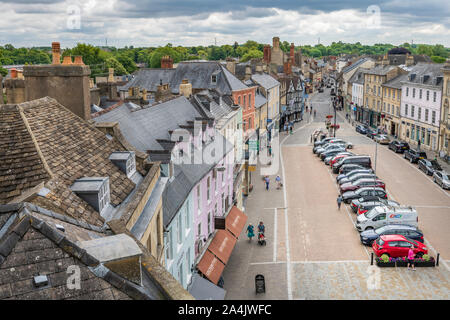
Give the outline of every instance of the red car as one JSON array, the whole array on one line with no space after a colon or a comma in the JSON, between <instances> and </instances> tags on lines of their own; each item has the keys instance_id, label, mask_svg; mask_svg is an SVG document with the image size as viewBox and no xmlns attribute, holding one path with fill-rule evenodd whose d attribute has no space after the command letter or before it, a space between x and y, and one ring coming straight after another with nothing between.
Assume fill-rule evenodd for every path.
<instances>
[{"instance_id":1,"label":"red car","mask_svg":"<svg viewBox=\"0 0 450 320\"><path fill-rule=\"evenodd\" d=\"M417 258L429 253L427 247L422 243L405 237L401 235L381 235L377 240L373 242L372 247L375 254L379 257L384 254L386 254L391 257L404 257L408 255L409 248L413 245L414 246L413 250Z\"/></svg>"},{"instance_id":2,"label":"red car","mask_svg":"<svg viewBox=\"0 0 450 320\"><path fill-rule=\"evenodd\" d=\"M353 183L349 182L344 184L340 186L340 192L343 193L349 191L354 191L362 187L379 187L385 189L385 185L383 181L368 178L364 178L354 181Z\"/></svg>"},{"instance_id":3,"label":"red car","mask_svg":"<svg viewBox=\"0 0 450 320\"><path fill-rule=\"evenodd\" d=\"M341 154L343 155L338 155L333 158L329 163L332 168L333 164L341 158L346 157L347 157L351 154Z\"/></svg>"}]
</instances>

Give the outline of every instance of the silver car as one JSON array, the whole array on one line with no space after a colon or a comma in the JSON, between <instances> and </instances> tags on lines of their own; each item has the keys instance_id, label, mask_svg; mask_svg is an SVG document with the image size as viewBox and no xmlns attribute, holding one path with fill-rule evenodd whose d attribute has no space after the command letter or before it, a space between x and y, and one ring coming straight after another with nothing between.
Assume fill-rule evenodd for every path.
<instances>
[{"instance_id":1,"label":"silver car","mask_svg":"<svg viewBox=\"0 0 450 320\"><path fill-rule=\"evenodd\" d=\"M441 186L444 189L450 189L450 178L449 174L443 171L435 171L433 175L433 178L434 182Z\"/></svg>"}]
</instances>

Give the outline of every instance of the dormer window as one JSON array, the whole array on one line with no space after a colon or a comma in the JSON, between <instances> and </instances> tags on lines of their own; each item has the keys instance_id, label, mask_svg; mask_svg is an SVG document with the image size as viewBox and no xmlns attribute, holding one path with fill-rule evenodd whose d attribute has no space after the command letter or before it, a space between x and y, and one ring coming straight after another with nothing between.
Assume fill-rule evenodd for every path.
<instances>
[{"instance_id":1,"label":"dormer window","mask_svg":"<svg viewBox=\"0 0 450 320\"><path fill-rule=\"evenodd\" d=\"M109 177L83 177L75 181L71 187L71 190L76 193L79 197L85 201L101 214L108 206L110 202L110 198Z\"/></svg>"},{"instance_id":2,"label":"dormer window","mask_svg":"<svg viewBox=\"0 0 450 320\"><path fill-rule=\"evenodd\" d=\"M136 169L135 152L131 151L116 151L111 154L109 158L120 170L126 174L128 178L132 176L136 171Z\"/></svg>"},{"instance_id":3,"label":"dormer window","mask_svg":"<svg viewBox=\"0 0 450 320\"><path fill-rule=\"evenodd\" d=\"M215 84L216 82L217 84L217 75L212 75L211 78L211 82Z\"/></svg>"}]
</instances>

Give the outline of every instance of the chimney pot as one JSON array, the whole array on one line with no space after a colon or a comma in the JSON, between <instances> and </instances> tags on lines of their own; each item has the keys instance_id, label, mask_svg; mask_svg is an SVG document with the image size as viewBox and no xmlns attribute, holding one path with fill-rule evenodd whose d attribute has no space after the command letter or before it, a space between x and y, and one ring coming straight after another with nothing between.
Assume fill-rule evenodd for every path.
<instances>
[{"instance_id":1,"label":"chimney pot","mask_svg":"<svg viewBox=\"0 0 450 320\"><path fill-rule=\"evenodd\" d=\"M17 69L13 68L10 70L11 79L12 78L17 78Z\"/></svg>"},{"instance_id":2,"label":"chimney pot","mask_svg":"<svg viewBox=\"0 0 450 320\"><path fill-rule=\"evenodd\" d=\"M82 59L82 56L75 56L74 63L72 64L79 65L84 65L84 63Z\"/></svg>"},{"instance_id":3,"label":"chimney pot","mask_svg":"<svg viewBox=\"0 0 450 320\"><path fill-rule=\"evenodd\" d=\"M61 64L66 65L71 65L73 64L72 59L72 57L70 56L65 56L63 59L63 63Z\"/></svg>"}]
</instances>

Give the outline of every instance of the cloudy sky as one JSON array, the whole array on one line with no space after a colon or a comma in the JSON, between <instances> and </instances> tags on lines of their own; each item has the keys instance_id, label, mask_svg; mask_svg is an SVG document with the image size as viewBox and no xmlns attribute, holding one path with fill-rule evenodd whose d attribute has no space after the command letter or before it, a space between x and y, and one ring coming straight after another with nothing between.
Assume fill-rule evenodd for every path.
<instances>
[{"instance_id":1,"label":"cloudy sky","mask_svg":"<svg viewBox=\"0 0 450 320\"><path fill-rule=\"evenodd\" d=\"M217 41L218 45L231 44L235 41L242 43L249 39L264 43L271 43L272 36L278 36L283 40L297 44L329 44L334 41L357 42L364 44L385 43L400 44L407 42L450 45L450 1L438 0L383 0L379 1L351 0L156 0L0 0L0 7L2 15L0 22L0 45L10 43L16 46L49 46L52 41L60 41L63 47L71 47L80 42L90 43L96 45L109 45L120 47L127 45L142 46L153 46L164 45L169 42L175 45L210 45Z\"/></svg>"}]
</instances>

